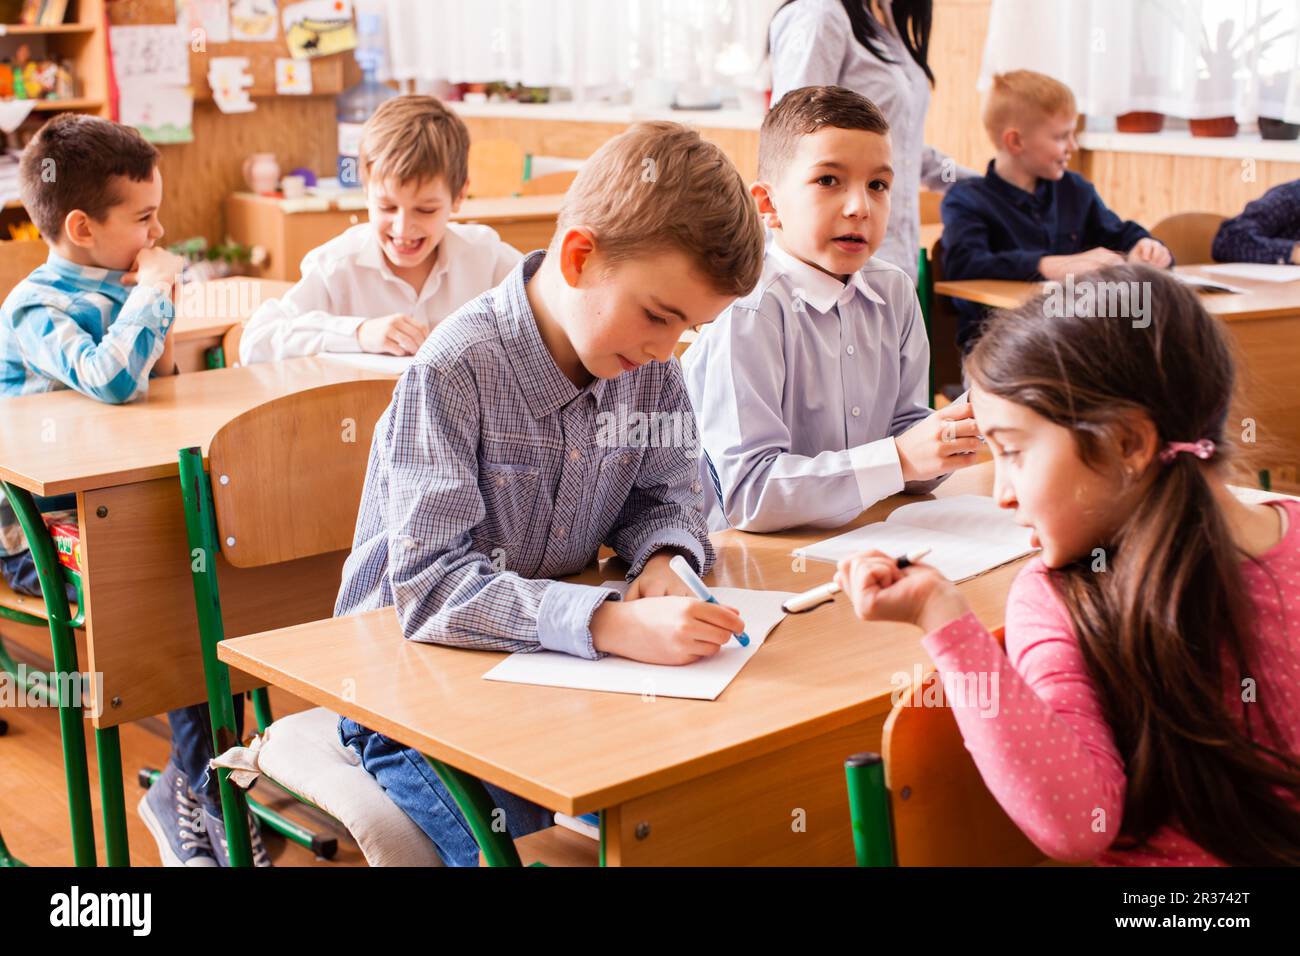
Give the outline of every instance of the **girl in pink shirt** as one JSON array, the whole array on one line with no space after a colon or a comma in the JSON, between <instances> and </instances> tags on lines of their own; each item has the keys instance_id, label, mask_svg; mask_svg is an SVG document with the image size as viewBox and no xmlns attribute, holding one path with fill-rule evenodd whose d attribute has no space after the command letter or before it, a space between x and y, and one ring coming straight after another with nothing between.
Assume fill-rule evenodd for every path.
<instances>
[{"instance_id":1,"label":"girl in pink shirt","mask_svg":"<svg viewBox=\"0 0 1300 956\"><path fill-rule=\"evenodd\" d=\"M1300 501L1246 504L1226 484L1236 422L1228 420L1234 373L1228 336L1185 285L1151 268L1123 265L1092 273L1098 294L1062 311L1046 296L994 318L966 361L976 419L995 456L995 497L1043 548L1012 584L1006 615L1006 653L972 613L955 585L924 564L900 570L891 558L875 551L842 562L836 576L862 619L915 622L942 677L976 674L999 692L997 707L947 694L966 744L996 800L1036 845L1052 858L1126 865L1300 865ZM1133 307L1149 289L1145 314L1107 315L1117 298L1107 283L1125 283Z\"/></svg>"}]
</instances>

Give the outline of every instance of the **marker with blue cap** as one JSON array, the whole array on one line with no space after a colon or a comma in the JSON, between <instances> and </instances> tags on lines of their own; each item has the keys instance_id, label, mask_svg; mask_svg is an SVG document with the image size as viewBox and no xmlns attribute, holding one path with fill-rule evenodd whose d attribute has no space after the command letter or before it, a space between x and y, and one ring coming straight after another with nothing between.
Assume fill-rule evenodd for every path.
<instances>
[{"instance_id":1,"label":"marker with blue cap","mask_svg":"<svg viewBox=\"0 0 1300 956\"><path fill-rule=\"evenodd\" d=\"M686 559L680 555L675 555L670 562L670 567L696 595L700 600L717 605L719 603L699 577ZM750 640L747 634L743 632L733 636L743 648L749 646Z\"/></svg>"}]
</instances>

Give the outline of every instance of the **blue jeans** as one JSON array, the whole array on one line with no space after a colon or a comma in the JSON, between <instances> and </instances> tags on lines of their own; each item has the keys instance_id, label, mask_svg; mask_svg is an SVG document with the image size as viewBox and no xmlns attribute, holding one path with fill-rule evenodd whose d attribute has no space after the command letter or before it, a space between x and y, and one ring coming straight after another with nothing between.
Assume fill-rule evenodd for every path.
<instances>
[{"instance_id":1,"label":"blue jeans","mask_svg":"<svg viewBox=\"0 0 1300 956\"><path fill-rule=\"evenodd\" d=\"M465 819L454 800L422 755L345 717L339 721L339 735L343 745L352 747L361 757L364 768L377 779L388 795L432 840L446 866L477 867L479 848ZM513 839L553 825L553 814L541 806L509 792L484 783L496 809L503 811L505 824Z\"/></svg>"},{"instance_id":2,"label":"blue jeans","mask_svg":"<svg viewBox=\"0 0 1300 956\"><path fill-rule=\"evenodd\" d=\"M221 814L219 784L216 774L209 774L208 762L214 755L209 707L205 703L170 711L168 717L172 735L170 759L186 777L190 788L201 802L216 815ZM244 720L244 701L242 693L231 696L237 733L242 741Z\"/></svg>"}]
</instances>

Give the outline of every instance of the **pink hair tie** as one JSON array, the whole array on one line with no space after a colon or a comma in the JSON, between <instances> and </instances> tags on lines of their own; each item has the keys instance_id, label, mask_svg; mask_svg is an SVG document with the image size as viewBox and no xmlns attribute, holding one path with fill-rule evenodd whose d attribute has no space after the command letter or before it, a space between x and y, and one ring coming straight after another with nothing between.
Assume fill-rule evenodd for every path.
<instances>
[{"instance_id":1,"label":"pink hair tie","mask_svg":"<svg viewBox=\"0 0 1300 956\"><path fill-rule=\"evenodd\" d=\"M1195 442L1169 442L1159 454L1162 463L1171 463L1180 452L1187 452L1193 454L1201 460L1207 460L1213 456L1216 448L1215 443L1208 439L1202 439Z\"/></svg>"}]
</instances>

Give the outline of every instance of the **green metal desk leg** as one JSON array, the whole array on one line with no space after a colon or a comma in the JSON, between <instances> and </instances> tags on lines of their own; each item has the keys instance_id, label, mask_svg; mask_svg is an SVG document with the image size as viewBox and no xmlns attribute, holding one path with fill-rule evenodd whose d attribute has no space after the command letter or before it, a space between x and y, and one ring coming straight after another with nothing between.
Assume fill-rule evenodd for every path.
<instances>
[{"instance_id":1,"label":"green metal desk leg","mask_svg":"<svg viewBox=\"0 0 1300 956\"><path fill-rule=\"evenodd\" d=\"M885 786L883 760L877 753L862 753L846 758L845 770L857 866L863 867L893 866L895 861L887 790Z\"/></svg>"},{"instance_id":2,"label":"green metal desk leg","mask_svg":"<svg viewBox=\"0 0 1300 956\"><path fill-rule=\"evenodd\" d=\"M95 730L102 808L105 833L106 864L110 867L125 867L130 865L120 744L119 728L117 726Z\"/></svg>"},{"instance_id":3,"label":"green metal desk leg","mask_svg":"<svg viewBox=\"0 0 1300 956\"><path fill-rule=\"evenodd\" d=\"M465 817L489 867L521 867L522 863L508 829L502 833L493 827L493 805L485 787L478 779L431 757L423 756L450 793Z\"/></svg>"},{"instance_id":4,"label":"green metal desk leg","mask_svg":"<svg viewBox=\"0 0 1300 956\"><path fill-rule=\"evenodd\" d=\"M53 542L30 493L5 481L2 486L28 542L46 605L56 675L71 675L79 673L74 636L70 620L70 612ZM96 859L83 714L79 702L59 700L59 715L74 858L76 866L96 866Z\"/></svg>"}]
</instances>

